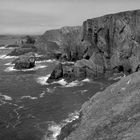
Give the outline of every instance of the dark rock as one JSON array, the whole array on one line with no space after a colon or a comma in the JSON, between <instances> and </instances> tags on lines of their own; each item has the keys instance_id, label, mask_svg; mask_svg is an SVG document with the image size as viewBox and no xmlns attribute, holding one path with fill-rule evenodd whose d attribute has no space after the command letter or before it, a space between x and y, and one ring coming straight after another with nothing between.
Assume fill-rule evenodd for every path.
<instances>
[{"instance_id":1,"label":"dark rock","mask_svg":"<svg viewBox=\"0 0 140 140\"><path fill-rule=\"evenodd\" d=\"M34 67L35 65L35 55L32 53L28 53L28 54L20 56L20 57L16 59L11 63L15 64L14 67L16 69L29 69Z\"/></svg>"},{"instance_id":2,"label":"dark rock","mask_svg":"<svg viewBox=\"0 0 140 140\"><path fill-rule=\"evenodd\" d=\"M60 79L61 78L63 78L63 70L62 65L60 62L54 69L52 73L51 74L51 75L47 81L49 83L53 82Z\"/></svg>"},{"instance_id":3,"label":"dark rock","mask_svg":"<svg viewBox=\"0 0 140 140\"><path fill-rule=\"evenodd\" d=\"M72 130L71 127L66 129L66 132L61 136L63 136L61 140L115 140L139 140L140 134L140 94L139 90L140 84L140 72L138 72L121 79L120 81L108 87L102 92L96 93L90 100L83 104L81 111L82 113L82 117L80 122L76 128Z\"/></svg>"},{"instance_id":4,"label":"dark rock","mask_svg":"<svg viewBox=\"0 0 140 140\"><path fill-rule=\"evenodd\" d=\"M86 49L87 45L85 42L81 42L82 34L82 27L78 26L76 27L64 27L60 29L55 30L51 30L46 32L37 40L36 44L35 44L40 52L43 53L50 55L50 53L55 53L55 51L58 51L62 53L61 61L62 60L75 61L81 59L83 57L85 49Z\"/></svg>"},{"instance_id":5,"label":"dark rock","mask_svg":"<svg viewBox=\"0 0 140 140\"><path fill-rule=\"evenodd\" d=\"M127 73L135 72L140 63L140 39L139 34L140 30L139 26L140 22L139 18L140 13L140 9L135 11L131 11L123 12L115 14L108 15L97 18L89 19L83 23L83 37L82 41L86 41L90 44L87 51L86 56L90 57L89 61L93 60L95 64L105 68L105 70L111 70L117 67L123 67L123 71Z\"/></svg>"},{"instance_id":6,"label":"dark rock","mask_svg":"<svg viewBox=\"0 0 140 140\"><path fill-rule=\"evenodd\" d=\"M6 45L6 48L18 48L20 46L16 44L9 44L11 45Z\"/></svg>"}]
</instances>

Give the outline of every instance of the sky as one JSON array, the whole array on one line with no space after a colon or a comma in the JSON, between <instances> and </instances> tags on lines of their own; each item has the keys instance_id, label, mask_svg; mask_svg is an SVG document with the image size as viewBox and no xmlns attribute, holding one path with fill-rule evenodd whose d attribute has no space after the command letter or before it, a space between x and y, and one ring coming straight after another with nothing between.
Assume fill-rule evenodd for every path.
<instances>
[{"instance_id":1,"label":"sky","mask_svg":"<svg viewBox=\"0 0 140 140\"><path fill-rule=\"evenodd\" d=\"M140 0L0 0L0 34L42 34L47 30L59 28L65 26L75 26L82 25L83 21L84 21L89 18L92 18L100 16L107 14L130 10L140 9Z\"/></svg>"}]
</instances>

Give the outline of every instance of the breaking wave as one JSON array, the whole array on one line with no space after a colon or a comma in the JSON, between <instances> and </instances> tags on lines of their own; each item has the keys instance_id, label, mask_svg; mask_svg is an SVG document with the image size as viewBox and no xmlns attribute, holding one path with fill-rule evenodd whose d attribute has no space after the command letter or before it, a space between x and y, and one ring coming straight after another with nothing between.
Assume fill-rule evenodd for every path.
<instances>
[{"instance_id":1,"label":"breaking wave","mask_svg":"<svg viewBox=\"0 0 140 140\"><path fill-rule=\"evenodd\" d=\"M7 59L18 58L17 56L10 56L4 55L0 55L0 59Z\"/></svg>"},{"instance_id":2,"label":"breaking wave","mask_svg":"<svg viewBox=\"0 0 140 140\"><path fill-rule=\"evenodd\" d=\"M19 99L29 99L34 100L39 99L37 97L27 96L23 96Z\"/></svg>"},{"instance_id":3,"label":"breaking wave","mask_svg":"<svg viewBox=\"0 0 140 140\"><path fill-rule=\"evenodd\" d=\"M64 120L59 124L57 124L53 122L49 124L48 131L47 131L45 136L44 136L43 140L57 140L57 136L61 133L61 129L66 125L68 124L66 123L69 123L79 118L79 113L80 112L76 111L73 113L69 114L68 118ZM49 132L51 135L48 135Z\"/></svg>"},{"instance_id":4,"label":"breaking wave","mask_svg":"<svg viewBox=\"0 0 140 140\"><path fill-rule=\"evenodd\" d=\"M50 59L48 60L36 61L36 63L46 63L44 62L51 63L56 62L56 60L54 59Z\"/></svg>"},{"instance_id":5,"label":"breaking wave","mask_svg":"<svg viewBox=\"0 0 140 140\"><path fill-rule=\"evenodd\" d=\"M28 69L24 69L18 70L13 68L15 67L13 65L8 67L3 71L7 72L18 71L28 72L26 71L34 71L40 69L48 67L45 65L38 65L33 68Z\"/></svg>"},{"instance_id":6,"label":"breaking wave","mask_svg":"<svg viewBox=\"0 0 140 140\"><path fill-rule=\"evenodd\" d=\"M48 75L39 77L37 79L37 83L41 84L42 85L48 85L48 83L46 82L50 75L49 73Z\"/></svg>"}]
</instances>

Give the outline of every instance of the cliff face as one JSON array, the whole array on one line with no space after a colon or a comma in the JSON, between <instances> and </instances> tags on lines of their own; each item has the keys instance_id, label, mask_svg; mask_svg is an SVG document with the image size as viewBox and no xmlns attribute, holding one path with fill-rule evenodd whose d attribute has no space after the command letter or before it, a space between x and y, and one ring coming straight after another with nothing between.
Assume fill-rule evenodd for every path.
<instances>
[{"instance_id":1,"label":"cliff face","mask_svg":"<svg viewBox=\"0 0 140 140\"><path fill-rule=\"evenodd\" d=\"M67 45L64 45L65 47L61 47L65 50L72 50L72 53L66 53L70 55L69 56L69 57L74 58L74 56L77 56L77 51L80 55L82 51L82 53L81 57L77 57L81 60L75 59L77 60L73 67L72 68L72 72L69 74L73 73L75 79L80 78L79 76L83 75L83 71L84 72L84 76L82 76L83 78L87 77L94 78L92 79L97 78L109 74L107 73L118 72L123 72L127 74L129 74L138 71L140 67L140 10L135 10L137 11L130 11L113 14L107 15L101 17L90 19L89 19L83 23L82 32L81 31L76 34L74 33L76 32L71 33L69 37L70 43L66 34L65 35L66 39L62 40L63 44L67 41ZM77 36L79 40L75 43L76 45L71 44L70 42L74 42L78 39L76 38ZM64 69L68 68L66 67L68 66L63 65ZM80 46L77 50L76 46ZM83 38L79 39L81 36ZM61 78L64 77L63 74ZM64 51L67 52L71 52L69 51Z\"/></svg>"},{"instance_id":2,"label":"cliff face","mask_svg":"<svg viewBox=\"0 0 140 140\"><path fill-rule=\"evenodd\" d=\"M64 27L60 29L47 31L39 38L36 44L36 45L40 52L41 51L45 53L61 52L62 53L62 57L66 58L68 60L74 60L81 59L83 55L85 49L84 45L81 41L82 35L82 27L78 26L75 27Z\"/></svg>"},{"instance_id":3,"label":"cliff face","mask_svg":"<svg viewBox=\"0 0 140 140\"><path fill-rule=\"evenodd\" d=\"M100 67L105 69L106 70L111 70L115 68L120 69L120 68L129 73L137 71L139 67L140 61L140 10L135 10L137 11L131 11L123 12L115 14L108 15L97 18L89 19L83 23L83 38L82 40L87 42L90 44L86 53L86 55L90 57L90 65L94 65L94 69L96 67Z\"/></svg>"},{"instance_id":4,"label":"cliff face","mask_svg":"<svg viewBox=\"0 0 140 140\"><path fill-rule=\"evenodd\" d=\"M83 105L81 111L82 115L81 120L79 125L79 122L73 132L68 136L65 136L65 140L139 140L140 138L140 89L139 91L140 83L140 72L136 72L138 73L131 74L131 75L121 79L120 81L108 87L105 91L97 93L88 101ZM69 132L69 129L66 130Z\"/></svg>"}]
</instances>

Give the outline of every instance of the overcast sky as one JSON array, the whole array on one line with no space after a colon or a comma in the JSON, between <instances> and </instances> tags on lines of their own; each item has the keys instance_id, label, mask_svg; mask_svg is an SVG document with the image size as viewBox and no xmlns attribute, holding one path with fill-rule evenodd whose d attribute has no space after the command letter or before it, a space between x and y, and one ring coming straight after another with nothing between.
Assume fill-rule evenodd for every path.
<instances>
[{"instance_id":1,"label":"overcast sky","mask_svg":"<svg viewBox=\"0 0 140 140\"><path fill-rule=\"evenodd\" d=\"M41 34L47 30L57 28L61 28L59 27L65 26L82 25L82 22L87 19L99 16L106 14L118 12L128 10L136 9L140 9L140 0L0 0L0 34Z\"/></svg>"}]
</instances>

